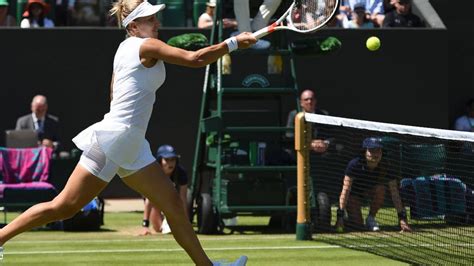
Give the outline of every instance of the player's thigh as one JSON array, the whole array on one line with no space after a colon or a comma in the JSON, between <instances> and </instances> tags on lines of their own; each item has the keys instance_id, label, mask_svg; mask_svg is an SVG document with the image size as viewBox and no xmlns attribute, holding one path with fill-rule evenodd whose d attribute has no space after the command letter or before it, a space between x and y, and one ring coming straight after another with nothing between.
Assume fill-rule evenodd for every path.
<instances>
[{"instance_id":1,"label":"player's thigh","mask_svg":"<svg viewBox=\"0 0 474 266\"><path fill-rule=\"evenodd\" d=\"M79 163L69 178L64 188L60 193L52 202L58 206L56 207L66 206L70 206L67 208L80 209L89 202L96 196L106 187L108 183L95 176L82 166Z\"/></svg>"},{"instance_id":2,"label":"player's thigh","mask_svg":"<svg viewBox=\"0 0 474 266\"><path fill-rule=\"evenodd\" d=\"M167 206L171 203L175 204L180 202L178 194L170 178L166 177L158 163L156 161L128 176L122 178L125 184L144 196L149 199L152 203L157 204L157 207L166 213Z\"/></svg>"}]
</instances>

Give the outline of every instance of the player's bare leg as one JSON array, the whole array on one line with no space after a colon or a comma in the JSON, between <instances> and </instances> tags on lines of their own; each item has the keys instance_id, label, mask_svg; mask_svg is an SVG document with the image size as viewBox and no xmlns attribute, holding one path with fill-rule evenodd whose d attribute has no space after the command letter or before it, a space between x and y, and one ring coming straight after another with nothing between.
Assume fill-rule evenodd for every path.
<instances>
[{"instance_id":1,"label":"player's bare leg","mask_svg":"<svg viewBox=\"0 0 474 266\"><path fill-rule=\"evenodd\" d=\"M59 195L55 197L52 201L41 203L33 206L19 216L0 230L0 246L15 236L21 233L54 221L63 220L74 215L104 189L108 183L93 175L80 165L77 165L75 169L69 178L66 185Z\"/></svg>"},{"instance_id":2,"label":"player's bare leg","mask_svg":"<svg viewBox=\"0 0 474 266\"><path fill-rule=\"evenodd\" d=\"M158 163L154 162L137 172L129 176L123 178L123 181L129 186L144 196L158 209L163 211L168 221L175 239L184 249L192 259L196 265L213 265L205 253L197 237L187 216L182 202L170 179L166 177Z\"/></svg>"}]
</instances>

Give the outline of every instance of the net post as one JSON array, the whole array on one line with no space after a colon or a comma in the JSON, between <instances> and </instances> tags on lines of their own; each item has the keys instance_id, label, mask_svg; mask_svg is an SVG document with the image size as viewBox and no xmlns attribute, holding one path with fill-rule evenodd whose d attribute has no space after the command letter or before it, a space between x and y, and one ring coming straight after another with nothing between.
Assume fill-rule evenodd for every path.
<instances>
[{"instance_id":1,"label":"net post","mask_svg":"<svg viewBox=\"0 0 474 266\"><path fill-rule=\"evenodd\" d=\"M311 137L311 123L306 123L304 116L304 112L299 112L295 118L295 148L297 155L297 212L296 235L296 240L312 240L312 235L310 213L310 204L309 197L310 193L309 170L309 149Z\"/></svg>"}]
</instances>

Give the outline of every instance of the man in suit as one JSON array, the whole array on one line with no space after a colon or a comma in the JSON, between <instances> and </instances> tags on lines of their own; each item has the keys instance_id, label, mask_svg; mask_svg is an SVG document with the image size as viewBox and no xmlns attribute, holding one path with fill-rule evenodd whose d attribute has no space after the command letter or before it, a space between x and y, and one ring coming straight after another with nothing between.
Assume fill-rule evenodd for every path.
<instances>
[{"instance_id":1,"label":"man in suit","mask_svg":"<svg viewBox=\"0 0 474 266\"><path fill-rule=\"evenodd\" d=\"M16 130L27 130L29 129L37 131L39 143L45 146L57 148L60 142L59 129L59 122L58 118L54 116L47 113L48 108L47 99L44 95L36 95L33 99L31 103L31 109L32 113L18 118L16 125Z\"/></svg>"}]
</instances>

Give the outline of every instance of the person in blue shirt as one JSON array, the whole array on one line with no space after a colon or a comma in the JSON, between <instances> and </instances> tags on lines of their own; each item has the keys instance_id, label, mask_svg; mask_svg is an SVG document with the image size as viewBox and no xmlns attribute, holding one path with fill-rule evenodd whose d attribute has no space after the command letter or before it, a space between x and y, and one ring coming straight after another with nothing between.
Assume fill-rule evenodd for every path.
<instances>
[{"instance_id":1,"label":"person in blue shirt","mask_svg":"<svg viewBox=\"0 0 474 266\"><path fill-rule=\"evenodd\" d=\"M380 227L375 218L377 213L383 205L385 196L385 187L388 185L392 198L394 206L398 212L399 224L402 231L411 231L407 221L406 212L402 204L398 189L397 174L386 160L382 160L383 150L382 139L375 137L365 138L362 145L365 155L357 157L350 161L346 169L344 178L342 191L339 200L339 207L337 214L336 230L341 233L344 229L344 216L346 210L348 215L348 226L358 229L364 228L363 219L361 209L363 202L368 199L370 202L370 208L365 225L369 231L379 231Z\"/></svg>"},{"instance_id":2,"label":"person in blue shirt","mask_svg":"<svg viewBox=\"0 0 474 266\"><path fill-rule=\"evenodd\" d=\"M474 98L470 98L466 103L466 114L457 118L454 125L454 129L460 131L474 132Z\"/></svg>"}]
</instances>

